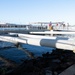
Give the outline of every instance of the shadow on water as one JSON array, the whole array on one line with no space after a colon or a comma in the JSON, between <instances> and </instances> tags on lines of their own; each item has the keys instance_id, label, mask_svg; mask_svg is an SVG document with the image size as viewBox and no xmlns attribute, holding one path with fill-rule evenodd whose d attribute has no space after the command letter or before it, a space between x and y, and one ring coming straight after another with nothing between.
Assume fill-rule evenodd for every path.
<instances>
[{"instance_id":1,"label":"shadow on water","mask_svg":"<svg viewBox=\"0 0 75 75\"><path fill-rule=\"evenodd\" d=\"M32 59L34 59L35 58L33 53L29 51L22 47L20 43L18 43L15 45L18 49L22 50L26 55L27 53L27 57L28 56Z\"/></svg>"}]
</instances>

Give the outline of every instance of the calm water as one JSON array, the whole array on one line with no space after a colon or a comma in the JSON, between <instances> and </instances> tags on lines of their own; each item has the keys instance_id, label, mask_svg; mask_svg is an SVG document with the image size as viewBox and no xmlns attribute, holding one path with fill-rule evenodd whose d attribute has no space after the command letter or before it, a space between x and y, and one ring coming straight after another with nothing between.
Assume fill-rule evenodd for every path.
<instances>
[{"instance_id":1,"label":"calm water","mask_svg":"<svg viewBox=\"0 0 75 75\"><path fill-rule=\"evenodd\" d=\"M11 47L7 48L0 48L0 56L2 56L6 58L16 62L17 63L21 63L22 61L23 60L28 59L30 58L26 55L28 54L26 54L22 51L18 49L15 47ZM42 56L43 53L50 52L51 53L53 49L53 48L44 47L36 46L28 45L22 44L22 47L29 51L33 53L35 57L40 56ZM4 47L4 44L8 44L6 45L8 46L12 45L10 46L14 45L10 43L4 43L3 44Z\"/></svg>"}]
</instances>

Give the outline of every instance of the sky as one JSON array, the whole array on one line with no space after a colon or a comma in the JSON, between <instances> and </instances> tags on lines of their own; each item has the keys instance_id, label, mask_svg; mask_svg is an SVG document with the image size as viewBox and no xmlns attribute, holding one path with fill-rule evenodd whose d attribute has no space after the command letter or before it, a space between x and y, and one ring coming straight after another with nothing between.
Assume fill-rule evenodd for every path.
<instances>
[{"instance_id":1,"label":"sky","mask_svg":"<svg viewBox=\"0 0 75 75\"><path fill-rule=\"evenodd\" d=\"M75 0L0 0L0 22L5 23L10 23L23 24L37 22L51 22L49 21L56 22L62 22L62 21L66 23L68 23L72 25L75 25Z\"/></svg>"}]
</instances>

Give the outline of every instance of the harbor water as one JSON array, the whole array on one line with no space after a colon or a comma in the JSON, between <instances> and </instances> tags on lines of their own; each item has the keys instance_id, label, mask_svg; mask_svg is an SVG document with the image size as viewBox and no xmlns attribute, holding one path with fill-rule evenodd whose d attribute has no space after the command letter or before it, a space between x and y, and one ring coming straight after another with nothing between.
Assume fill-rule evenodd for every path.
<instances>
[{"instance_id":1,"label":"harbor water","mask_svg":"<svg viewBox=\"0 0 75 75\"><path fill-rule=\"evenodd\" d=\"M15 62L18 63L20 63L27 59L30 59L27 54L14 46L14 44L7 42L1 42L0 45L0 56ZM47 52L51 53L54 48L43 47L30 45L26 44L22 44L22 47L30 52L34 54L34 57L42 56L43 53L47 53Z\"/></svg>"}]
</instances>

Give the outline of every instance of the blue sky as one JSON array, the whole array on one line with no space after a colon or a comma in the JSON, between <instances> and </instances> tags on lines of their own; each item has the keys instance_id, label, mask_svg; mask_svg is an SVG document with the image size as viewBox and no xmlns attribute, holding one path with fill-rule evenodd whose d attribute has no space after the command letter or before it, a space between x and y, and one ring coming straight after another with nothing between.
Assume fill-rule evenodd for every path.
<instances>
[{"instance_id":1,"label":"blue sky","mask_svg":"<svg viewBox=\"0 0 75 75\"><path fill-rule=\"evenodd\" d=\"M41 21L42 22L46 22L46 21L48 22L53 21L51 22L64 21L66 23L73 24L71 25L75 24L75 0L0 0L0 22L10 23L23 24L31 22L37 22Z\"/></svg>"}]
</instances>

